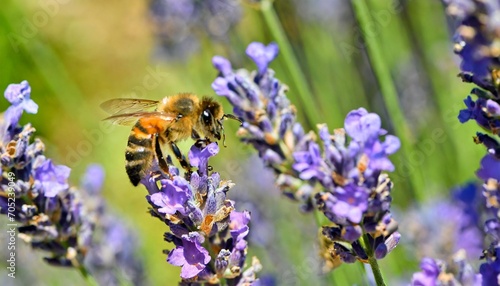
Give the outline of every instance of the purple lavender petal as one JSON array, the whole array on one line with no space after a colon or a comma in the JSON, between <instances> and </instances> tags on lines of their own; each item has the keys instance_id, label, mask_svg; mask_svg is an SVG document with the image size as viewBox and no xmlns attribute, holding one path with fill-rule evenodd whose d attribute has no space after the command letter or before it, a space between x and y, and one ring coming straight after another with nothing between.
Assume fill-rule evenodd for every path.
<instances>
[{"instance_id":1,"label":"purple lavender petal","mask_svg":"<svg viewBox=\"0 0 500 286\"><path fill-rule=\"evenodd\" d=\"M385 154L389 155L393 154L397 151L398 151L401 145L399 138L393 135L387 135L383 144L384 146Z\"/></svg>"},{"instance_id":2,"label":"purple lavender petal","mask_svg":"<svg viewBox=\"0 0 500 286\"><path fill-rule=\"evenodd\" d=\"M413 275L411 285L416 285L427 286L436 285L440 271L439 267L435 260L430 258L423 258L421 262L420 267L422 271L418 272Z\"/></svg>"},{"instance_id":3,"label":"purple lavender petal","mask_svg":"<svg viewBox=\"0 0 500 286\"><path fill-rule=\"evenodd\" d=\"M257 66L259 75L261 75L265 73L267 69L270 62L274 60L274 58L278 55L279 49L277 44L271 43L267 46L261 43L257 42L252 42L254 43L249 44L246 50L246 54L254 61Z\"/></svg>"},{"instance_id":4,"label":"purple lavender petal","mask_svg":"<svg viewBox=\"0 0 500 286\"><path fill-rule=\"evenodd\" d=\"M225 78L219 77L215 79L211 86L217 95L224 96L229 98L232 92L229 88L228 86L228 82ZM231 102L234 106L236 104L231 101Z\"/></svg>"},{"instance_id":5,"label":"purple lavender petal","mask_svg":"<svg viewBox=\"0 0 500 286\"><path fill-rule=\"evenodd\" d=\"M152 194L150 198L152 203L160 208L157 210L161 213L170 214L175 214L178 210L181 214L185 214L185 209L184 205L191 195L189 188L183 178L179 177L175 177L174 181L168 180L161 180L162 187L160 192Z\"/></svg>"},{"instance_id":6,"label":"purple lavender petal","mask_svg":"<svg viewBox=\"0 0 500 286\"><path fill-rule=\"evenodd\" d=\"M250 222L250 213L247 211L240 212L234 211L233 210L230 214L230 224L229 226L231 235L235 241L239 241L246 237L249 231L248 223Z\"/></svg>"},{"instance_id":7,"label":"purple lavender petal","mask_svg":"<svg viewBox=\"0 0 500 286\"><path fill-rule=\"evenodd\" d=\"M484 47L489 45L488 41L479 33L475 33L474 37L466 42L460 35L456 36L456 40L462 45L461 49L457 53L461 56L462 60L460 67L462 71L472 73L476 77L481 80L488 76L489 72L489 68L492 63L492 58L485 55L482 51Z\"/></svg>"},{"instance_id":8,"label":"purple lavender petal","mask_svg":"<svg viewBox=\"0 0 500 286\"><path fill-rule=\"evenodd\" d=\"M335 202L331 210L331 212L340 217L345 218L354 223L360 223L364 212L368 206L368 195L364 188L356 186L352 184L348 184L343 188L339 187L335 188L335 192L333 195L335 198Z\"/></svg>"},{"instance_id":9,"label":"purple lavender petal","mask_svg":"<svg viewBox=\"0 0 500 286\"><path fill-rule=\"evenodd\" d=\"M40 182L46 197L54 197L60 192L68 188L69 186L67 182L71 169L69 167L62 165L54 165L51 159L46 159L43 163L34 170L34 177L36 181Z\"/></svg>"},{"instance_id":10,"label":"purple lavender petal","mask_svg":"<svg viewBox=\"0 0 500 286\"><path fill-rule=\"evenodd\" d=\"M4 117L6 122L8 122L8 126L16 126L18 123L23 111L34 114L38 112L38 105L30 98L31 88L27 81L23 81L19 84L10 84L5 91L4 95L7 100L12 104L6 111Z\"/></svg>"},{"instance_id":11,"label":"purple lavender petal","mask_svg":"<svg viewBox=\"0 0 500 286\"><path fill-rule=\"evenodd\" d=\"M23 112L23 110L22 106L18 105L12 105L5 111L4 116L5 122L7 122L7 128L11 126L17 126Z\"/></svg>"},{"instance_id":12,"label":"purple lavender petal","mask_svg":"<svg viewBox=\"0 0 500 286\"><path fill-rule=\"evenodd\" d=\"M397 245L398 245L401 238L401 234L400 233L396 231L387 238L386 238L385 242L384 242L387 247L389 253L393 250L394 250Z\"/></svg>"},{"instance_id":13,"label":"purple lavender petal","mask_svg":"<svg viewBox=\"0 0 500 286\"><path fill-rule=\"evenodd\" d=\"M181 272L181 277L186 279L193 277L203 270L209 262L211 258L207 250L200 245L199 238L199 234L195 233L191 233L183 236L184 256L186 262L183 266Z\"/></svg>"},{"instance_id":14,"label":"purple lavender petal","mask_svg":"<svg viewBox=\"0 0 500 286\"><path fill-rule=\"evenodd\" d=\"M490 99L489 98L486 102L486 109L487 111L490 115L491 116L497 117L500 116L500 105L496 102Z\"/></svg>"},{"instance_id":15,"label":"purple lavender petal","mask_svg":"<svg viewBox=\"0 0 500 286\"><path fill-rule=\"evenodd\" d=\"M368 114L368 111L364 108L360 108L351 111L347 114L344 123L344 128L349 135L349 130L353 131L351 132L353 133L358 133L360 128L359 123L360 119L364 116Z\"/></svg>"},{"instance_id":16,"label":"purple lavender petal","mask_svg":"<svg viewBox=\"0 0 500 286\"><path fill-rule=\"evenodd\" d=\"M184 256L184 248L181 246L179 246L174 249L175 250L170 251L170 252L168 256L167 261L171 264L175 266L181 266L186 263Z\"/></svg>"},{"instance_id":17,"label":"purple lavender petal","mask_svg":"<svg viewBox=\"0 0 500 286\"><path fill-rule=\"evenodd\" d=\"M358 225L353 225L355 226L349 225L344 228L344 232L342 235L342 239L344 239L348 241L353 242L360 238L363 232L362 228Z\"/></svg>"},{"instance_id":18,"label":"purple lavender petal","mask_svg":"<svg viewBox=\"0 0 500 286\"><path fill-rule=\"evenodd\" d=\"M219 151L219 147L217 143L213 142L208 145L204 148L200 149L194 145L191 148L188 155L191 166L198 167L203 174L206 174L208 165L208 159L213 156L217 154Z\"/></svg>"},{"instance_id":19,"label":"purple lavender petal","mask_svg":"<svg viewBox=\"0 0 500 286\"><path fill-rule=\"evenodd\" d=\"M467 109L461 110L460 109L458 118L461 123L464 123L471 119L473 114L472 109L474 105L474 101L473 101L471 96L469 96L464 100L465 106L466 104Z\"/></svg>"},{"instance_id":20,"label":"purple lavender petal","mask_svg":"<svg viewBox=\"0 0 500 286\"><path fill-rule=\"evenodd\" d=\"M20 104L25 97L29 97L31 92L31 89L27 81L23 81L19 84L9 84L4 93L4 96L11 104L16 105Z\"/></svg>"},{"instance_id":21,"label":"purple lavender petal","mask_svg":"<svg viewBox=\"0 0 500 286\"><path fill-rule=\"evenodd\" d=\"M207 267L206 266L201 264L184 264L181 269L181 275L180 273L181 278L186 279L192 278L198 274L203 270Z\"/></svg>"},{"instance_id":22,"label":"purple lavender petal","mask_svg":"<svg viewBox=\"0 0 500 286\"><path fill-rule=\"evenodd\" d=\"M293 168L300 172L300 178L304 180L308 180L314 178L322 180L326 175L322 169L324 163L320 152L319 146L314 142L310 142L309 146L307 151L297 151L293 153L294 161Z\"/></svg>"},{"instance_id":23,"label":"purple lavender petal","mask_svg":"<svg viewBox=\"0 0 500 286\"><path fill-rule=\"evenodd\" d=\"M369 113L363 108L359 108L358 110L354 110L348 113L346 117L344 127L348 135L358 142L366 142L373 138L378 136L381 129L381 120L379 116L374 113Z\"/></svg>"},{"instance_id":24,"label":"purple lavender petal","mask_svg":"<svg viewBox=\"0 0 500 286\"><path fill-rule=\"evenodd\" d=\"M212 59L213 66L218 70L221 72L224 77L229 75L233 73L231 63L226 58L219 56L214 56Z\"/></svg>"},{"instance_id":25,"label":"purple lavender petal","mask_svg":"<svg viewBox=\"0 0 500 286\"><path fill-rule=\"evenodd\" d=\"M486 107L486 100L482 98L478 98L475 102L469 95L464 101L465 105L466 105L467 109L461 110L458 117L461 123L465 122L472 119L476 121L479 125L488 130L491 128L489 123L489 119L485 115L482 108Z\"/></svg>"},{"instance_id":26,"label":"purple lavender petal","mask_svg":"<svg viewBox=\"0 0 500 286\"><path fill-rule=\"evenodd\" d=\"M192 278L201 272L205 268L207 263L211 260L211 258L207 250L201 246L199 240L200 236L197 232L192 232L182 236L182 246L177 246L176 249L172 250L169 254L167 261L173 265L178 266L182 266L181 273L181 278L186 279Z\"/></svg>"},{"instance_id":27,"label":"purple lavender petal","mask_svg":"<svg viewBox=\"0 0 500 286\"><path fill-rule=\"evenodd\" d=\"M196 241L193 242L188 240L185 240L183 244L184 246L184 256L185 258L187 263L192 265L195 264L205 264L209 262L210 261L210 257L208 251L205 249Z\"/></svg>"},{"instance_id":28,"label":"purple lavender petal","mask_svg":"<svg viewBox=\"0 0 500 286\"><path fill-rule=\"evenodd\" d=\"M482 159L480 164L480 168L476 173L476 175L484 181L486 181L489 179L494 179L498 181L500 181L500 160L496 159L493 155L487 154Z\"/></svg>"},{"instance_id":29,"label":"purple lavender petal","mask_svg":"<svg viewBox=\"0 0 500 286\"><path fill-rule=\"evenodd\" d=\"M25 99L22 105L24 110L28 113L32 114L36 114L38 110L38 105L31 99Z\"/></svg>"},{"instance_id":30,"label":"purple lavender petal","mask_svg":"<svg viewBox=\"0 0 500 286\"><path fill-rule=\"evenodd\" d=\"M379 244L378 244L375 249L375 258L378 259L382 259L387 255L388 251L387 245L383 243Z\"/></svg>"}]
</instances>

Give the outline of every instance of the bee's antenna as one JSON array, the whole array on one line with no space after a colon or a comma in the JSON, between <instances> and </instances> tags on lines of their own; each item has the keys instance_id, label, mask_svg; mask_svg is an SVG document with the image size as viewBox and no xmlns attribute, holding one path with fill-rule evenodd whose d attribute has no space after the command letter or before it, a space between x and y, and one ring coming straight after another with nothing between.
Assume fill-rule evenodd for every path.
<instances>
[{"instance_id":1,"label":"bee's antenna","mask_svg":"<svg viewBox=\"0 0 500 286\"><path fill-rule=\"evenodd\" d=\"M221 120L217 120L217 121L220 126L222 134L223 144L224 147L227 147L225 143L226 135L225 137L225 132L223 126L222 120L223 120L225 115L224 115Z\"/></svg>"},{"instance_id":2,"label":"bee's antenna","mask_svg":"<svg viewBox=\"0 0 500 286\"><path fill-rule=\"evenodd\" d=\"M226 118L232 119L237 121L240 122L240 126L242 126L243 121L234 115L230 114L224 114L220 120L218 120L218 122L220 125L222 132L223 142L223 146L226 147L227 147L225 143L225 134L223 126L222 121Z\"/></svg>"},{"instance_id":3,"label":"bee's antenna","mask_svg":"<svg viewBox=\"0 0 500 286\"><path fill-rule=\"evenodd\" d=\"M236 115L230 114L225 114L222 116L222 120L226 118L232 119L237 121L240 122L240 127L243 122L242 121L242 120L235 116Z\"/></svg>"}]
</instances>

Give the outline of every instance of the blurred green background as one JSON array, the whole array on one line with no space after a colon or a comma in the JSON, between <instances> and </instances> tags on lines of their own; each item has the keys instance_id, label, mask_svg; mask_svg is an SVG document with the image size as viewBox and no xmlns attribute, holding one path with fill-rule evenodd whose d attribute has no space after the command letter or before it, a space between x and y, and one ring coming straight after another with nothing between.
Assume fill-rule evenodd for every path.
<instances>
[{"instance_id":1,"label":"blurred green background","mask_svg":"<svg viewBox=\"0 0 500 286\"><path fill-rule=\"evenodd\" d=\"M157 99L180 92L191 92L202 95L214 95L210 85L217 75L210 58L215 55L227 56L236 68L255 69L243 51L252 40L266 43L277 41L266 19L253 3L240 3L241 19L221 40L213 38L201 29L193 32L198 42L189 54L162 56L158 46L157 28L152 20L148 1L39 1L3 0L0 13L0 88L5 89L8 84L28 80L32 88L32 99L40 105L38 115L23 115L21 123L32 122L46 145L46 155L72 168L71 180L75 185L89 163L101 163L107 172L104 193L110 207L133 226L141 239L140 255L145 260L147 276L152 285L169 285L179 280L177 267L169 266L160 250L170 248L163 240L164 225L147 214L146 190L132 187L124 171L124 150L129 128L104 125L100 120L106 116L98 105L109 98L134 96ZM471 87L458 79L458 58L452 54L451 36L441 1L363 1L369 9L369 31L363 32L359 25L359 12L347 1L275 1L274 7L292 47L313 98L304 106L287 62L280 55L271 65L279 79L290 86L289 97L297 106L300 121L309 129L316 129L315 123L327 122L330 129L342 127L345 115L352 109L363 107L382 116L384 128L394 135L400 122L395 122L393 110L399 110L407 120L407 158L396 154L392 158L397 170L391 177L395 183L394 206L403 209L419 200L430 200L438 196L446 196L450 188L473 178L484 149L471 143L477 127L473 124L461 125L456 118ZM258 255L264 266L263 273L273 274L281 285L294 285L328 283L326 278L317 278L317 251L311 243L316 240L316 228L312 215L303 215L295 204L280 196L272 185L272 176L268 174L268 184L260 188L254 184L262 172L262 163L249 157L255 152L240 144L234 134L238 125L226 122L227 145L212 163L213 167L237 184L228 197L235 200L237 209L248 207L262 213L252 215L268 222L259 246L250 245L250 256ZM386 276L396 278L417 270L418 262L413 254L399 247L382 262L382 270ZM19 276L35 271L44 277L37 283L48 285L62 285L56 275L71 277L76 284L84 284L77 272L47 267L39 260L34 270L19 260ZM372 41L381 47L379 57L398 96L398 103L384 103L379 74L374 72L374 55L369 45ZM344 265L334 272L340 281L350 284L366 284L358 265ZM2 99L0 106L3 111L9 105ZM226 109L231 110L224 99L220 98Z\"/></svg>"}]
</instances>

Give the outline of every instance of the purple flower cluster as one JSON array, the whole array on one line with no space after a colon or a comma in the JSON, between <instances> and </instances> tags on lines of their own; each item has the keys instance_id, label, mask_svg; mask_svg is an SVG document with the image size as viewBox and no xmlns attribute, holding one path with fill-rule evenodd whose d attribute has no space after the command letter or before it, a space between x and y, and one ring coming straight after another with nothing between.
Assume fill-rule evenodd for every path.
<instances>
[{"instance_id":1,"label":"purple flower cluster","mask_svg":"<svg viewBox=\"0 0 500 286\"><path fill-rule=\"evenodd\" d=\"M336 243L334 245L345 262L352 262L356 259L366 259L369 252L373 252L375 258L381 259L396 246L399 241L400 235L397 231L397 224L390 214L392 182L382 171L393 171L394 167L387 157L399 149L400 143L397 137L388 134L382 142L379 137L388 133L381 128L381 121L379 116L362 108L350 112L346 117L344 129L335 129L333 135L329 133L326 125L320 125L319 135L323 145L323 153L309 151L309 156L315 158L310 161L299 160L306 151L298 151L294 153L296 162L293 166L296 170L303 168L304 162L321 162L321 168L317 168L315 164L309 163L309 168L315 169L314 174L305 176L301 172L301 178L308 181L312 185L319 182L321 189L315 196L317 206L333 224L333 226L323 226L323 234ZM364 235L368 242L367 249L362 248L359 244L359 239ZM313 149L319 150L318 144L310 139L307 143L309 150ZM352 248L347 248L340 242L348 242L352 244Z\"/></svg>"},{"instance_id":2,"label":"purple flower cluster","mask_svg":"<svg viewBox=\"0 0 500 286\"><path fill-rule=\"evenodd\" d=\"M417 246L408 250L421 258L421 271L413 274L411 285L482 285L482 282L491 281L484 278L482 270L479 274L475 269L479 257L483 254L483 248L484 234L480 225L480 218L482 214L480 189L476 183L469 183L453 190L450 199L437 202L430 202L413 211L406 212L402 224L401 231L407 234L409 244Z\"/></svg>"},{"instance_id":3,"label":"purple flower cluster","mask_svg":"<svg viewBox=\"0 0 500 286\"><path fill-rule=\"evenodd\" d=\"M159 55L169 58L181 58L185 57L195 50L198 44L198 40L195 35L206 35L213 39L223 41L227 39L227 35L231 28L239 22L241 11L239 1L231 0L208 0L204 1L184 0L154 0L150 2L150 11L154 25L156 37L158 44Z\"/></svg>"},{"instance_id":4,"label":"purple flower cluster","mask_svg":"<svg viewBox=\"0 0 500 286\"><path fill-rule=\"evenodd\" d=\"M358 258L363 260L368 257L367 251L377 258L382 258L398 244L400 235L396 232L397 226L390 213L392 183L382 171L393 171L394 167L387 157L399 149L400 143L398 138L387 133L381 126L380 117L361 108L348 113L345 122L345 129L334 130L334 135L330 134L326 125L319 125L319 135L323 148L317 143L317 136L313 132L305 133L303 127L296 121L296 108L291 104L285 94L288 88L274 77L274 71L268 68L269 64L278 54L278 47L275 43L267 46L260 43L251 43L246 50L247 55L256 63L257 71L250 72L243 69L234 71L228 60L219 56L213 57L213 64L220 74L211 85L218 95L226 97L233 107L233 111L243 122L238 133L244 142L251 144L257 151L265 165L273 169L278 176L276 182L285 195L302 202L304 211L318 208L332 222L332 226L324 226L323 233L326 237L335 242L335 252L331 255L340 255L344 261L353 262ZM367 249L362 248L359 240L364 235L368 242ZM381 141L379 136L385 136L385 140Z\"/></svg>"},{"instance_id":5,"label":"purple flower cluster","mask_svg":"<svg viewBox=\"0 0 500 286\"><path fill-rule=\"evenodd\" d=\"M427 257L422 260L420 265L421 271L412 275L411 286L451 285L472 285L476 286L483 285L498 285L496 284L490 284L486 281L494 281L492 280L486 280L480 275L475 273L472 267L465 259L462 253L458 253L453 259L453 267L448 267L446 263L440 260Z\"/></svg>"},{"instance_id":6,"label":"purple flower cluster","mask_svg":"<svg viewBox=\"0 0 500 286\"><path fill-rule=\"evenodd\" d=\"M478 177L484 181L482 188L482 197L479 201L476 195L478 192L475 184L469 184L454 192L452 203L441 203L427 210L429 212L427 222L422 222L427 226L423 227L415 224L409 216L407 224L409 228L416 228L421 241L426 234L433 236L416 244L426 245L421 254L426 255L441 256L442 261L427 257L422 260L421 271L413 275L412 285L498 285L500 274L500 190L500 185L494 177L498 175L499 169L492 168L490 164L495 158L487 155L481 162L481 167L477 173ZM479 227L480 219L485 222L481 232ZM479 269L475 268L479 258L482 262ZM488 245L484 251L483 245Z\"/></svg>"},{"instance_id":7,"label":"purple flower cluster","mask_svg":"<svg viewBox=\"0 0 500 286\"><path fill-rule=\"evenodd\" d=\"M50 256L44 258L48 263L56 265L79 267L82 263L85 254L89 249L93 226L91 221L85 219L85 212L81 195L73 189L69 188L68 179L71 170L67 166L56 165L49 159L44 156L44 144L38 139L31 139L35 130L30 124L20 127L18 122L23 112L37 113L37 106L30 98L30 86L24 80L21 84L10 84L5 92L5 97L12 104L4 114L0 127L1 132L0 159L2 166L2 172L0 204L0 213L7 215L10 221L15 221L20 225L17 229L20 237L34 248L48 252Z\"/></svg>"},{"instance_id":8,"label":"purple flower cluster","mask_svg":"<svg viewBox=\"0 0 500 286\"><path fill-rule=\"evenodd\" d=\"M485 80L489 78L491 69L499 67L500 62L498 58L497 46L500 40L497 31L500 27L500 23L497 18L497 12L500 7L499 1L491 0L445 0L447 13L454 18L457 23L454 37L455 43L455 52L461 57L462 61L460 66L466 80L470 80L480 85L485 84Z\"/></svg>"},{"instance_id":9,"label":"purple flower cluster","mask_svg":"<svg viewBox=\"0 0 500 286\"><path fill-rule=\"evenodd\" d=\"M480 274L483 276L484 285L495 285L500 275L500 192L500 184L497 178L500 176L500 170L497 165L498 159L490 155L486 155L481 162L481 167L477 172L478 177L484 181L483 188L483 194L485 206L488 213L484 224L484 230L488 239L489 244L482 257L484 260L479 269Z\"/></svg>"},{"instance_id":10,"label":"purple flower cluster","mask_svg":"<svg viewBox=\"0 0 500 286\"><path fill-rule=\"evenodd\" d=\"M212 143L201 149L193 145L189 153L190 164L199 169L195 172L179 175L179 170L174 167L170 167L171 177L166 176L155 166L150 174L141 181L146 187L149 193L147 199L151 206L150 213L164 222L170 229L165 235L165 241L175 244L175 248L169 251L167 260L170 264L181 267L181 273L182 283L220 283L220 279L225 279L229 285L246 285L257 280L254 273L260 270L260 264L254 259L252 266L245 270L245 265L247 250L247 243L246 239L249 232L250 213L246 211L241 212L235 211L234 202L226 198L226 194L234 184L230 181L221 179L219 173L209 171L208 159L218 153L219 149L217 143Z\"/></svg>"},{"instance_id":11,"label":"purple flower cluster","mask_svg":"<svg viewBox=\"0 0 500 286\"><path fill-rule=\"evenodd\" d=\"M406 211L402 219L400 231L406 234L411 253L415 254L417 258L430 257L430 256L441 259L446 261L460 251L464 253L469 259L475 259L481 256L483 249L483 240L484 236L480 222L480 202L481 191L478 185L472 182L452 190L450 198L442 200L433 200L413 209Z\"/></svg>"},{"instance_id":12,"label":"purple flower cluster","mask_svg":"<svg viewBox=\"0 0 500 286\"><path fill-rule=\"evenodd\" d=\"M476 174L484 183L483 188L483 193L485 205L489 213L485 222L484 230L489 238L489 245L485 251L483 257L485 261L480 267L479 271L483 278L483 285L497 285L500 268L498 264L498 253L500 249L500 234L498 230L500 206L498 202L500 187L500 143L497 138L500 133L500 86L499 82L500 74L499 69L500 65L498 47L500 40L498 32L499 27L498 15L500 8L498 1L484 1L471 0L467 1L446 1L448 14L455 16L459 23L456 37L457 41L456 50L463 60L461 66L462 72L461 76L464 81L475 83L478 87L472 90L471 94L477 96L475 101L469 95L464 101L467 108L460 111L458 118L463 123L473 119L487 134L478 132L475 138L475 142L486 147L487 153L481 161L480 168Z\"/></svg>"},{"instance_id":13,"label":"purple flower cluster","mask_svg":"<svg viewBox=\"0 0 500 286\"><path fill-rule=\"evenodd\" d=\"M500 144L497 137L500 129L500 122L498 118L500 114L500 87L499 83L500 73L500 62L497 50L500 39L497 32L500 27L497 14L500 9L500 4L496 1L486 1L472 0L462 1L446 0L448 14L454 17L458 22L455 36L456 40L455 50L460 56L462 60L461 67L461 76L464 81L475 83L479 88L472 89L471 94L464 101L466 108L460 111L458 118L461 124L473 119L484 131L495 136L491 137L482 133L477 132L476 143L486 145L490 154L500 160L500 154L495 150L499 150ZM472 99L473 94L477 99Z\"/></svg>"},{"instance_id":14,"label":"purple flower cluster","mask_svg":"<svg viewBox=\"0 0 500 286\"><path fill-rule=\"evenodd\" d=\"M258 70L253 72L242 69L235 71L228 60L220 56L215 56L212 61L215 68L219 71L219 75L211 85L217 95L226 97L233 107L233 113L243 121L241 128L238 132L243 142L250 144L256 149L264 164L274 170L276 174L282 175L278 182L279 187L291 197L304 202L305 208L310 209L311 199L307 190L299 190L301 184L297 173L289 176L285 174L290 170L290 166L293 162L293 152L300 139L305 136L302 126L296 122L296 109L290 102L284 93L289 88L274 77L274 71L267 67L278 54L278 47L275 43L266 46L261 43L251 43L246 50L247 55L255 62ZM302 195L303 191L309 195Z\"/></svg>"},{"instance_id":15,"label":"purple flower cluster","mask_svg":"<svg viewBox=\"0 0 500 286\"><path fill-rule=\"evenodd\" d=\"M35 129L29 124L18 126L22 112L37 113L37 106L30 98L30 85L24 81L19 84L10 84L5 92L5 97L12 104L3 115L0 122L0 160L2 168L2 175L0 191L0 213L7 216L11 224L16 224L18 237L30 244L32 248L44 251L48 255L43 259L52 265L78 268L85 272L89 269L95 270L106 276L123 277L114 271L120 267L126 268L126 265L136 264L134 268L128 268L131 275L139 275L142 263L134 257L128 257L124 260L115 259L110 267L106 269L98 266L88 253L96 253L103 249L111 250L110 246L116 246L130 241L130 231L123 232L119 235L105 234L101 241L94 239L94 231L107 233L113 228L124 228L105 211L103 200L99 193L103 184L104 176L102 169L96 166L90 167L83 178L80 189L69 186L68 179L71 170L66 166L56 164L44 156L44 144L39 138L32 139ZM120 253L132 252L135 248L135 244L129 244ZM97 274L98 282L110 281L108 279L102 280Z\"/></svg>"}]
</instances>

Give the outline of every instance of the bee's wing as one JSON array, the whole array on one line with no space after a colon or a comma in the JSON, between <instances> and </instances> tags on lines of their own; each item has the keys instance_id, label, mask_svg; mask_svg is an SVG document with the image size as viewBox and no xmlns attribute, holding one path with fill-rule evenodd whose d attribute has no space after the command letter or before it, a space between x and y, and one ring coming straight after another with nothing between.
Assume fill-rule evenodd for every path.
<instances>
[{"instance_id":1,"label":"bee's wing","mask_svg":"<svg viewBox=\"0 0 500 286\"><path fill-rule=\"evenodd\" d=\"M132 98L116 98L103 102L100 106L103 110L112 115L123 114L129 114L142 111L145 111L158 106L159 101L153 100L142 99Z\"/></svg>"},{"instance_id":2,"label":"bee's wing","mask_svg":"<svg viewBox=\"0 0 500 286\"><path fill-rule=\"evenodd\" d=\"M168 113L155 111L149 112L142 111L142 112L125 113L117 114L108 117L103 119L113 124L118 125L131 125L136 122L141 118L148 118L160 120L168 122L173 122L176 118L175 114Z\"/></svg>"}]
</instances>

